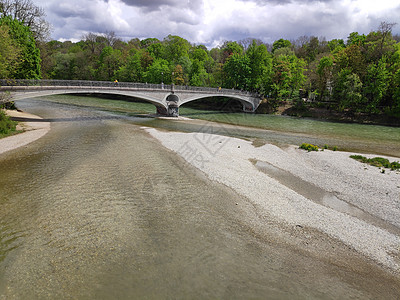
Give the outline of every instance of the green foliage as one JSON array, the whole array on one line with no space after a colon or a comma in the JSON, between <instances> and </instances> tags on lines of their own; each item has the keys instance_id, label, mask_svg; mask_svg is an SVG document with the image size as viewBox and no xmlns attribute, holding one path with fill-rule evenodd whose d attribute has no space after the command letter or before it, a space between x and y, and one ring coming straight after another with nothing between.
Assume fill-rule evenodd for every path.
<instances>
[{"instance_id":1,"label":"green foliage","mask_svg":"<svg viewBox=\"0 0 400 300\"><path fill-rule=\"evenodd\" d=\"M19 56L21 50L16 43L11 37L9 33L9 27L5 24L0 26L0 78L9 78L11 74L15 73L15 71L18 67L21 62Z\"/></svg>"},{"instance_id":2,"label":"green foliage","mask_svg":"<svg viewBox=\"0 0 400 300\"><path fill-rule=\"evenodd\" d=\"M118 70L116 71L115 76L117 78L121 81L132 82L143 82L145 75L145 73L153 63L154 60L146 50L142 49L134 52L134 54L127 57L126 64L120 66Z\"/></svg>"},{"instance_id":3,"label":"green foliage","mask_svg":"<svg viewBox=\"0 0 400 300\"><path fill-rule=\"evenodd\" d=\"M236 42L226 42L222 47L221 51L222 53L222 63L225 63L230 56L235 54L238 55L242 55L244 51L243 52L243 47Z\"/></svg>"},{"instance_id":4,"label":"green foliage","mask_svg":"<svg viewBox=\"0 0 400 300\"><path fill-rule=\"evenodd\" d=\"M331 53L336 53L340 51L346 47L344 42L343 39L334 39L328 42L328 46L330 50Z\"/></svg>"},{"instance_id":5,"label":"green foliage","mask_svg":"<svg viewBox=\"0 0 400 300\"><path fill-rule=\"evenodd\" d=\"M20 22L9 17L5 17L0 19L0 27L6 25L9 30L8 32L9 36L13 39L13 43L17 49L20 61L14 69L10 72L9 76L13 78L22 79L41 79L41 70L40 66L41 61L39 48L37 48L35 40L33 34L28 27L24 25Z\"/></svg>"},{"instance_id":6,"label":"green foliage","mask_svg":"<svg viewBox=\"0 0 400 300\"><path fill-rule=\"evenodd\" d=\"M333 93L332 98L337 102L339 110L343 111L344 110L349 107L353 109L357 109L361 107L362 103L362 83L360 79L357 74L352 73L350 69L342 69L337 76L335 85L333 89Z\"/></svg>"},{"instance_id":7,"label":"green foliage","mask_svg":"<svg viewBox=\"0 0 400 300\"><path fill-rule=\"evenodd\" d=\"M310 144L306 143L302 143L299 148L302 149L309 151L307 152L315 151L319 151L319 150L318 146L317 146Z\"/></svg>"},{"instance_id":8,"label":"green foliage","mask_svg":"<svg viewBox=\"0 0 400 300\"><path fill-rule=\"evenodd\" d=\"M317 83L316 87L321 100L323 100L326 93L330 92L328 89L328 84L329 84L331 80L333 75L334 59L332 56L323 56L319 61L316 72L317 72L318 76Z\"/></svg>"},{"instance_id":9,"label":"green foliage","mask_svg":"<svg viewBox=\"0 0 400 300\"><path fill-rule=\"evenodd\" d=\"M98 66L96 76L97 80L110 81L115 78L115 75L119 68L121 64L121 59L122 55L120 50L114 49L110 46L106 46L102 51L98 61L99 68Z\"/></svg>"},{"instance_id":10,"label":"green foliage","mask_svg":"<svg viewBox=\"0 0 400 300\"><path fill-rule=\"evenodd\" d=\"M257 90L263 92L269 88L267 86L269 83L272 70L272 56L268 52L266 46L262 44L258 46L254 39L252 43L248 48L246 54L249 59L249 64L250 70L248 86L249 90Z\"/></svg>"},{"instance_id":11,"label":"green foliage","mask_svg":"<svg viewBox=\"0 0 400 300\"><path fill-rule=\"evenodd\" d=\"M291 42L288 40L282 39L282 38L278 40L273 43L272 52L272 53L276 53L275 52L277 49L291 47Z\"/></svg>"},{"instance_id":12,"label":"green foliage","mask_svg":"<svg viewBox=\"0 0 400 300\"><path fill-rule=\"evenodd\" d=\"M295 55L285 56L287 55L282 55L274 58L272 64L272 72L270 90L271 95L276 98L286 99L290 99L295 91L301 88L306 79L304 73L305 63L303 59L298 59Z\"/></svg>"},{"instance_id":13,"label":"green foliage","mask_svg":"<svg viewBox=\"0 0 400 300\"><path fill-rule=\"evenodd\" d=\"M396 161L392 162L385 158L380 157L368 158L361 155L351 155L350 158L352 158L363 163L366 163L373 166L383 168L388 168L392 170L400 170L400 163Z\"/></svg>"},{"instance_id":14,"label":"green foliage","mask_svg":"<svg viewBox=\"0 0 400 300\"><path fill-rule=\"evenodd\" d=\"M14 131L16 130L16 128L17 122L10 120L6 114L1 110L0 111L0 137L3 137L8 135Z\"/></svg>"},{"instance_id":15,"label":"green foliage","mask_svg":"<svg viewBox=\"0 0 400 300\"><path fill-rule=\"evenodd\" d=\"M186 40L178 36L169 35L168 37L164 39L165 49L165 54L164 58L173 63L178 63L178 62L180 58L185 56L189 57L189 55L190 43Z\"/></svg>"},{"instance_id":16,"label":"green foliage","mask_svg":"<svg viewBox=\"0 0 400 300\"><path fill-rule=\"evenodd\" d=\"M225 87L230 88L241 89L245 89L249 86L251 69L250 66L250 58L246 55L241 55L238 53L233 53L228 59L224 65L224 71L226 75L226 82Z\"/></svg>"},{"instance_id":17,"label":"green foliage","mask_svg":"<svg viewBox=\"0 0 400 300\"><path fill-rule=\"evenodd\" d=\"M162 81L169 84L172 82L171 77L172 71L170 71L170 69L168 61L163 59L156 59L149 67L145 73L144 72L144 76L145 82L152 83L160 84Z\"/></svg>"},{"instance_id":18,"label":"green foliage","mask_svg":"<svg viewBox=\"0 0 400 300\"><path fill-rule=\"evenodd\" d=\"M360 46L364 44L366 39L366 36L364 34L360 35L359 34L358 32L353 32L352 34L351 32L347 40L347 44L348 46L355 45Z\"/></svg>"},{"instance_id":19,"label":"green foliage","mask_svg":"<svg viewBox=\"0 0 400 300\"><path fill-rule=\"evenodd\" d=\"M366 76L364 92L366 99L366 108L371 112L377 112L378 107L386 93L388 89L389 85L389 77L390 75L387 69L385 60L381 59L377 64L371 63L368 67Z\"/></svg>"}]
</instances>

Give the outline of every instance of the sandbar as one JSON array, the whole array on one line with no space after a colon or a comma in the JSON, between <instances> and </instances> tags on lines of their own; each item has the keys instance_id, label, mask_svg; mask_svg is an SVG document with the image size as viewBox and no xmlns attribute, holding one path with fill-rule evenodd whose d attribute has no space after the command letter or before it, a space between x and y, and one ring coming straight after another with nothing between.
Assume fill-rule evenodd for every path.
<instances>
[{"instance_id":1,"label":"sandbar","mask_svg":"<svg viewBox=\"0 0 400 300\"><path fill-rule=\"evenodd\" d=\"M43 120L38 116L28 113L15 110L6 110L6 114L11 117L14 117L22 119L26 119L29 121L24 121L19 123L17 127L18 130L23 130L23 132L18 134L0 139L0 154L12 150L22 147L44 136L50 129L50 122L44 122L39 120ZM38 121L33 121L37 119Z\"/></svg>"},{"instance_id":2,"label":"sandbar","mask_svg":"<svg viewBox=\"0 0 400 300\"><path fill-rule=\"evenodd\" d=\"M279 147L273 144L255 145L250 141L208 133L186 133L163 131L148 127L147 132L160 141L162 145L181 156L187 164L200 170L210 179L229 187L250 201L266 219L273 219L280 223L300 229L305 228L316 230L340 242L395 274L400 275L400 172L387 170L383 173L381 169L358 162L348 157L354 153L327 150L315 152L308 152L294 145ZM392 161L399 161L397 157L387 157Z\"/></svg>"}]
</instances>

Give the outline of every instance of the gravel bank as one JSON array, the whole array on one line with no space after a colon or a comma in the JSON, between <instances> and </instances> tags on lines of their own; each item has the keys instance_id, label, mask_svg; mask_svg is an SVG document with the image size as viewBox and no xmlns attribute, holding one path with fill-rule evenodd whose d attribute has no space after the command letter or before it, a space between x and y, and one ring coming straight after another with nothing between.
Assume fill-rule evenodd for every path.
<instances>
[{"instance_id":1,"label":"gravel bank","mask_svg":"<svg viewBox=\"0 0 400 300\"><path fill-rule=\"evenodd\" d=\"M357 251L396 273L400 274L400 173L387 170L383 174L379 168L366 165L349 158L352 153L328 151L306 152L293 145L283 149L271 144L255 147L251 142L239 139L204 133L188 133L164 132L152 128L146 130L166 147L182 156L187 162L204 172L210 179L226 185L247 198L261 209L264 214L288 225L313 228L341 241ZM392 161L400 158L388 158Z\"/></svg>"},{"instance_id":2,"label":"gravel bank","mask_svg":"<svg viewBox=\"0 0 400 300\"><path fill-rule=\"evenodd\" d=\"M23 112L12 110L7 110L6 114L12 117L25 118L30 120L19 124L17 129L24 130L24 132L16 135L7 137L0 140L0 154L9 151L26 145L40 138L46 134L50 129L50 123L41 121L35 122L34 119L40 120L41 118L35 115Z\"/></svg>"}]
</instances>

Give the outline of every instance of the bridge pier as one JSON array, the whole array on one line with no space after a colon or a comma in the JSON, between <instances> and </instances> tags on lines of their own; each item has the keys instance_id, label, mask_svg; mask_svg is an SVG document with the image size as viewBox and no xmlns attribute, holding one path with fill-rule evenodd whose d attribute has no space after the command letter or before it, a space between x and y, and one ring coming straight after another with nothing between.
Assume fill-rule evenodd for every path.
<instances>
[{"instance_id":1,"label":"bridge pier","mask_svg":"<svg viewBox=\"0 0 400 300\"><path fill-rule=\"evenodd\" d=\"M172 117L178 117L179 115L179 105L178 107L179 98L176 94L175 95L173 90L172 90L170 95L167 96L166 100L168 108L167 109L167 116Z\"/></svg>"},{"instance_id":2,"label":"bridge pier","mask_svg":"<svg viewBox=\"0 0 400 300\"><path fill-rule=\"evenodd\" d=\"M177 104L176 103L172 103L168 105L167 116L172 117L178 117L179 115L179 108Z\"/></svg>"}]
</instances>

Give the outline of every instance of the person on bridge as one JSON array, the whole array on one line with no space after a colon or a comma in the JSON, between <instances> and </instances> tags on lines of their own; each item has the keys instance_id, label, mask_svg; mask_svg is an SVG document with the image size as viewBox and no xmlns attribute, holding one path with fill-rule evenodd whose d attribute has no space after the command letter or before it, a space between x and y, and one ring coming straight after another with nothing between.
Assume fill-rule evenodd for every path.
<instances>
[{"instance_id":1,"label":"person on bridge","mask_svg":"<svg viewBox=\"0 0 400 300\"><path fill-rule=\"evenodd\" d=\"M116 78L114 81L114 85L117 86L118 86L118 80Z\"/></svg>"}]
</instances>

